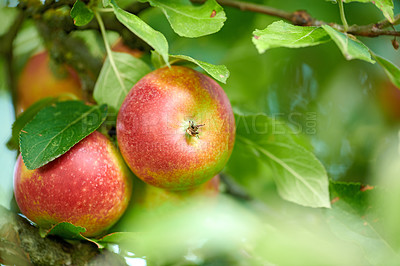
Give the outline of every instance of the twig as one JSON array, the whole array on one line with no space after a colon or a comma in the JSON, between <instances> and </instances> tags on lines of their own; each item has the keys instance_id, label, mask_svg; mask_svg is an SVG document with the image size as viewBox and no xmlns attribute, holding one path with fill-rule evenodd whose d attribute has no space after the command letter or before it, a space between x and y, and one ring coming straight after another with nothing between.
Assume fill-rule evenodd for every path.
<instances>
[{"instance_id":1,"label":"twig","mask_svg":"<svg viewBox=\"0 0 400 266\"><path fill-rule=\"evenodd\" d=\"M236 8L245 11L249 11L263 14L279 18L286 20L295 25L302 26L320 26L328 24L332 27L340 31L349 33L356 36L375 37L384 35L391 36L400 36L399 32L391 30L383 30L386 28L400 23L400 15L395 16L394 22L392 23L387 20L383 20L377 23L365 25L357 25L347 26L345 22L343 22L345 25L342 25L334 23L330 23L313 18L306 10L299 10L292 13L264 5L239 1L233 0L215 0L221 5ZM190 0L194 3L204 3L206 0Z\"/></svg>"},{"instance_id":2,"label":"twig","mask_svg":"<svg viewBox=\"0 0 400 266\"><path fill-rule=\"evenodd\" d=\"M292 18L292 13L267 6L262 5L258 4L244 2L228 0L218 0L217 2L221 5L237 8L243 11L249 11L253 12L260 13L272 16L279 17L286 20L291 20ZM197 0L191 1L194 2L203 2L205 1Z\"/></svg>"}]
</instances>

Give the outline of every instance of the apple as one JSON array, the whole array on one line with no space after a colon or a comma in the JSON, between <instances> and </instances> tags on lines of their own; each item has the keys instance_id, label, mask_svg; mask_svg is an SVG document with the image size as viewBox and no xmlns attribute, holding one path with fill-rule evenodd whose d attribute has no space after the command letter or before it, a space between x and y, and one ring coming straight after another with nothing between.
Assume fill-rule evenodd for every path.
<instances>
[{"instance_id":1,"label":"apple","mask_svg":"<svg viewBox=\"0 0 400 266\"><path fill-rule=\"evenodd\" d=\"M193 188L209 180L223 169L231 154L235 138L235 123L232 109L229 101L223 89L211 78L199 72L189 68L180 66L173 66L158 69L148 74L135 84L126 97L120 109L117 119L117 138L122 155L130 168L143 181L154 186L170 190L184 190Z\"/></svg>"},{"instance_id":2,"label":"apple","mask_svg":"<svg viewBox=\"0 0 400 266\"><path fill-rule=\"evenodd\" d=\"M140 185L135 186L135 192L133 198L133 208L140 208L144 210L152 210L162 206L169 205L176 206L197 197L212 198L216 198L219 193L219 184L220 182L218 174L210 180L192 189L180 191L173 191L167 190L143 183Z\"/></svg>"},{"instance_id":3,"label":"apple","mask_svg":"<svg viewBox=\"0 0 400 266\"><path fill-rule=\"evenodd\" d=\"M142 57L143 53L143 52L138 49L133 49L127 46L124 42L122 38L118 38L118 39L115 43L111 48L112 51L116 52L127 53L133 56L134 57L138 58Z\"/></svg>"},{"instance_id":4,"label":"apple","mask_svg":"<svg viewBox=\"0 0 400 266\"><path fill-rule=\"evenodd\" d=\"M39 100L46 97L54 97L66 94L70 94L79 99L83 97L81 85L78 75L72 68L66 65L58 65L51 60L49 55L45 50L31 57L24 67L18 80L17 89L17 102L16 106L18 114L27 109L30 105Z\"/></svg>"},{"instance_id":5,"label":"apple","mask_svg":"<svg viewBox=\"0 0 400 266\"><path fill-rule=\"evenodd\" d=\"M95 131L73 147L65 154L45 165L35 170L28 170L24 164L21 156L18 157L14 174L14 190L16 201L22 213L40 227L47 229L53 225L62 222L68 222L86 228L85 236L95 236L103 233L119 219L127 207L130 199L132 187L129 171L118 152L109 139L99 132Z\"/></svg>"},{"instance_id":6,"label":"apple","mask_svg":"<svg viewBox=\"0 0 400 266\"><path fill-rule=\"evenodd\" d=\"M181 191L171 191L149 185L137 178L134 178L134 185L132 198L130 204L125 213L116 226L111 229L114 231L134 231L140 229L150 221L158 220L165 215L189 206L192 204L209 204L210 208L217 201L219 193L219 185L220 181L219 174L210 180L193 189Z\"/></svg>"}]
</instances>

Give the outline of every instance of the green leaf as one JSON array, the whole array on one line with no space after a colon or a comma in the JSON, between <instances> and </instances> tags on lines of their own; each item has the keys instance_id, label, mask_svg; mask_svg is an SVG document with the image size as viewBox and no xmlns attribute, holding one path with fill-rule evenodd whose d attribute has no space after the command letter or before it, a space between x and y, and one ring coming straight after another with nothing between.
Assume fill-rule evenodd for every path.
<instances>
[{"instance_id":1,"label":"green leaf","mask_svg":"<svg viewBox=\"0 0 400 266\"><path fill-rule=\"evenodd\" d=\"M291 24L287 23L283 21L278 21L273 23L263 30L255 30L253 33L253 42L260 53L264 53L266 50L277 47L281 47L296 48L312 46L318 45L322 43L328 42L330 40L329 36L324 30L319 27L311 27L295 26Z\"/></svg>"},{"instance_id":2,"label":"green leaf","mask_svg":"<svg viewBox=\"0 0 400 266\"><path fill-rule=\"evenodd\" d=\"M62 101L43 109L21 130L20 137L20 147L23 160L27 168L32 170L42 166L65 153L77 143L97 129L105 119L107 114L107 105L97 106L89 106L80 101Z\"/></svg>"},{"instance_id":3,"label":"green leaf","mask_svg":"<svg viewBox=\"0 0 400 266\"><path fill-rule=\"evenodd\" d=\"M9 146L18 148L20 130L21 131L25 125L35 117L37 113L45 107L57 102L58 98L48 97L48 98L44 98L36 102L30 106L30 107L17 117L16 121L13 123L12 128L12 136L7 145Z\"/></svg>"},{"instance_id":4,"label":"green leaf","mask_svg":"<svg viewBox=\"0 0 400 266\"><path fill-rule=\"evenodd\" d=\"M114 8L114 12L118 20L136 35L147 43L157 51L163 58L165 62L168 62L168 42L163 34L155 30L138 17L132 14L125 11L117 6L114 0L111 1Z\"/></svg>"},{"instance_id":5,"label":"green leaf","mask_svg":"<svg viewBox=\"0 0 400 266\"><path fill-rule=\"evenodd\" d=\"M361 216L365 215L369 207L369 202L368 195L374 187L370 186L363 186L359 183L354 183L334 181L330 181L330 193L332 201L332 207L336 207L344 205L351 206L354 213Z\"/></svg>"},{"instance_id":6,"label":"green leaf","mask_svg":"<svg viewBox=\"0 0 400 266\"><path fill-rule=\"evenodd\" d=\"M93 96L97 103L102 104L106 104L114 111L118 111L123 101L128 93L135 83L145 75L151 71L149 66L141 60L125 53L112 52L112 55L119 73L115 72L110 63L109 57L106 60L95 85ZM122 88L117 75L119 76L123 83L123 87Z\"/></svg>"},{"instance_id":7,"label":"green leaf","mask_svg":"<svg viewBox=\"0 0 400 266\"><path fill-rule=\"evenodd\" d=\"M151 51L151 62L153 66L157 69L162 67L165 66L165 63L163 59L160 54L155 51Z\"/></svg>"},{"instance_id":8,"label":"green leaf","mask_svg":"<svg viewBox=\"0 0 400 266\"><path fill-rule=\"evenodd\" d=\"M247 153L251 154L269 166L273 171L273 176L280 196L286 200L302 205L312 207L330 207L327 173L322 165L312 153L299 144L299 139L286 124L277 120L270 118L263 114L256 115L236 115L237 131L237 137L236 146L241 146L241 150L247 150Z\"/></svg>"},{"instance_id":9,"label":"green leaf","mask_svg":"<svg viewBox=\"0 0 400 266\"><path fill-rule=\"evenodd\" d=\"M344 56L347 60L358 59L366 61L370 63L376 63L371 59L371 55L367 46L366 46L361 42L359 40L350 38L349 35L347 35L334 29L328 25L323 25L322 27L330 36L334 41L341 51Z\"/></svg>"},{"instance_id":10,"label":"green leaf","mask_svg":"<svg viewBox=\"0 0 400 266\"><path fill-rule=\"evenodd\" d=\"M150 4L155 7L159 7L164 13L175 32L180 36L193 38L211 34L219 31L224 24L226 17L222 7L214 0L209 0L200 6L194 5L188 0L182 0L178 1L174 0L149 0Z\"/></svg>"},{"instance_id":11,"label":"green leaf","mask_svg":"<svg viewBox=\"0 0 400 266\"><path fill-rule=\"evenodd\" d=\"M394 9L393 1L391 0L344 0L345 3L354 2L359 2L368 3L368 2L372 3L381 10L383 14L389 21L393 23L394 22L394 18L393 7Z\"/></svg>"},{"instance_id":12,"label":"green leaf","mask_svg":"<svg viewBox=\"0 0 400 266\"><path fill-rule=\"evenodd\" d=\"M226 83L226 81L230 74L228 69L227 69L225 65L214 65L201 61L192 58L188 56L182 55L170 55L170 59L175 59L188 61L197 65L207 72L210 75L215 79L223 83Z\"/></svg>"},{"instance_id":13,"label":"green leaf","mask_svg":"<svg viewBox=\"0 0 400 266\"><path fill-rule=\"evenodd\" d=\"M12 26L18 14L19 10L17 8L5 7L1 7L0 5L0 24L2 25L0 28L0 36L6 34L11 26Z\"/></svg>"},{"instance_id":14,"label":"green leaf","mask_svg":"<svg viewBox=\"0 0 400 266\"><path fill-rule=\"evenodd\" d=\"M62 222L53 226L48 230L41 230L40 233L42 237L45 237L49 235L56 235L66 239L85 240L81 234L82 233L86 232L86 230L84 227L76 226L70 223L66 222Z\"/></svg>"},{"instance_id":15,"label":"green leaf","mask_svg":"<svg viewBox=\"0 0 400 266\"><path fill-rule=\"evenodd\" d=\"M107 7L111 4L111 0L102 0L103 7Z\"/></svg>"},{"instance_id":16,"label":"green leaf","mask_svg":"<svg viewBox=\"0 0 400 266\"><path fill-rule=\"evenodd\" d=\"M373 55L375 59L383 68L385 72L391 81L396 87L400 89L400 68L388 60L378 55L374 54Z\"/></svg>"},{"instance_id":17,"label":"green leaf","mask_svg":"<svg viewBox=\"0 0 400 266\"><path fill-rule=\"evenodd\" d=\"M42 238L46 237L50 235L55 235L61 237L65 239L74 240L80 240L92 242L93 244L97 245L98 248L103 248L104 246L103 245L99 243L97 239L88 238L82 235L82 233L86 232L86 228L78 226L76 226L68 222L63 222L56 224L49 229L47 230L40 229L39 232Z\"/></svg>"},{"instance_id":18,"label":"green leaf","mask_svg":"<svg viewBox=\"0 0 400 266\"><path fill-rule=\"evenodd\" d=\"M382 235L379 234L377 228L379 228L377 216L373 211L369 198L374 191L374 187L368 186L364 187L357 183L331 182L330 188L332 199L332 209L326 210L327 220L332 231L340 238L357 244L365 251L365 255L372 265L385 265L390 262L397 256L392 248Z\"/></svg>"},{"instance_id":19,"label":"green leaf","mask_svg":"<svg viewBox=\"0 0 400 266\"><path fill-rule=\"evenodd\" d=\"M71 10L70 14L73 19L76 26L83 26L87 24L93 19L94 15L92 10L85 5L82 1L78 0L77 0L73 6Z\"/></svg>"}]
</instances>

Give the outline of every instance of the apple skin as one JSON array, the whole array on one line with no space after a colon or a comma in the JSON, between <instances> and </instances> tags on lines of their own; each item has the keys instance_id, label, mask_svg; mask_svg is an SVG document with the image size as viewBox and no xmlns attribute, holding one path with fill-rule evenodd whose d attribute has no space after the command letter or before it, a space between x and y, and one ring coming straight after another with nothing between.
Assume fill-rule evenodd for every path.
<instances>
[{"instance_id":1,"label":"apple skin","mask_svg":"<svg viewBox=\"0 0 400 266\"><path fill-rule=\"evenodd\" d=\"M235 139L235 123L232 109L229 101L224 91L213 79L190 68L179 66L173 66L155 70L141 79L129 92L122 105L117 118L117 137L121 153L131 170L143 181L154 186L170 190L184 190L193 188L209 180L223 169L229 158L232 151ZM191 120L196 125L203 125L198 130L198 135L192 136L187 131L190 126Z\"/></svg>"},{"instance_id":2,"label":"apple skin","mask_svg":"<svg viewBox=\"0 0 400 266\"><path fill-rule=\"evenodd\" d=\"M140 189L140 191L135 191L133 201L134 209L139 207L145 210L152 210L167 204L171 205L176 206L183 203L196 197L215 198L219 195L219 185L220 181L219 174L210 180L192 189L181 191L171 191L160 188L155 187L144 183L142 186L136 186L134 187Z\"/></svg>"},{"instance_id":3,"label":"apple skin","mask_svg":"<svg viewBox=\"0 0 400 266\"><path fill-rule=\"evenodd\" d=\"M53 161L35 170L27 170L20 155L17 161L14 174L14 192L17 203L22 213L40 227L47 229L60 222L69 222L77 226L85 227L87 231L82 235L89 236L94 236L102 234L116 222L121 217L128 205L132 189L132 183L129 170L113 144L102 134L96 131L72 147L69 151Z\"/></svg>"},{"instance_id":4,"label":"apple skin","mask_svg":"<svg viewBox=\"0 0 400 266\"><path fill-rule=\"evenodd\" d=\"M183 209L194 204L207 204L212 208L214 204L218 201L220 179L218 175L210 180L193 189L181 191L171 191L149 185L137 178L133 179L134 187L131 201L124 215L112 230L115 231L136 231L146 227L148 221L160 220L162 223L162 217L172 212Z\"/></svg>"},{"instance_id":5,"label":"apple skin","mask_svg":"<svg viewBox=\"0 0 400 266\"><path fill-rule=\"evenodd\" d=\"M75 95L78 99L82 99L83 95L80 81L77 72L67 65L57 65L51 62L48 53L45 51L36 54L29 59L22 71L17 83L17 114L20 114L36 101L46 97L55 97L69 93Z\"/></svg>"}]
</instances>

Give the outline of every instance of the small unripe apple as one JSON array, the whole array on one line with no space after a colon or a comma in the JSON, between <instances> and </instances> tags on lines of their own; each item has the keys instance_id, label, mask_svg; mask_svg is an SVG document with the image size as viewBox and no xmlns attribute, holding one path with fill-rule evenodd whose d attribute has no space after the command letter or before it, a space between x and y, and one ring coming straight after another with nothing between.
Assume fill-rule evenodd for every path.
<instances>
[{"instance_id":1,"label":"small unripe apple","mask_svg":"<svg viewBox=\"0 0 400 266\"><path fill-rule=\"evenodd\" d=\"M27 170L20 155L17 161L14 176L14 191L17 204L24 215L42 228L48 228L55 224L62 222L68 222L86 228L85 236L94 236L102 234L119 219L127 207L131 194L132 186L129 171L115 147L105 136L98 132L94 132L73 147L69 151L53 161L35 170Z\"/></svg>"},{"instance_id":2,"label":"small unripe apple","mask_svg":"<svg viewBox=\"0 0 400 266\"><path fill-rule=\"evenodd\" d=\"M154 186L170 190L183 190L193 188L209 180L221 171L229 159L235 141L235 123L232 109L229 101L225 93L218 83L209 77L199 72L189 68L180 66L174 66L155 70L141 79L129 92L122 105L117 118L117 138L122 155L130 168L143 181Z\"/></svg>"},{"instance_id":3,"label":"small unripe apple","mask_svg":"<svg viewBox=\"0 0 400 266\"><path fill-rule=\"evenodd\" d=\"M30 105L39 100L46 97L56 97L65 94L72 94L79 99L83 98L81 84L78 75L74 69L66 65L58 65L54 62L51 61L50 57L46 51L44 51L32 56L24 67L18 80L17 89L17 112L18 114L27 109Z\"/></svg>"}]
</instances>

